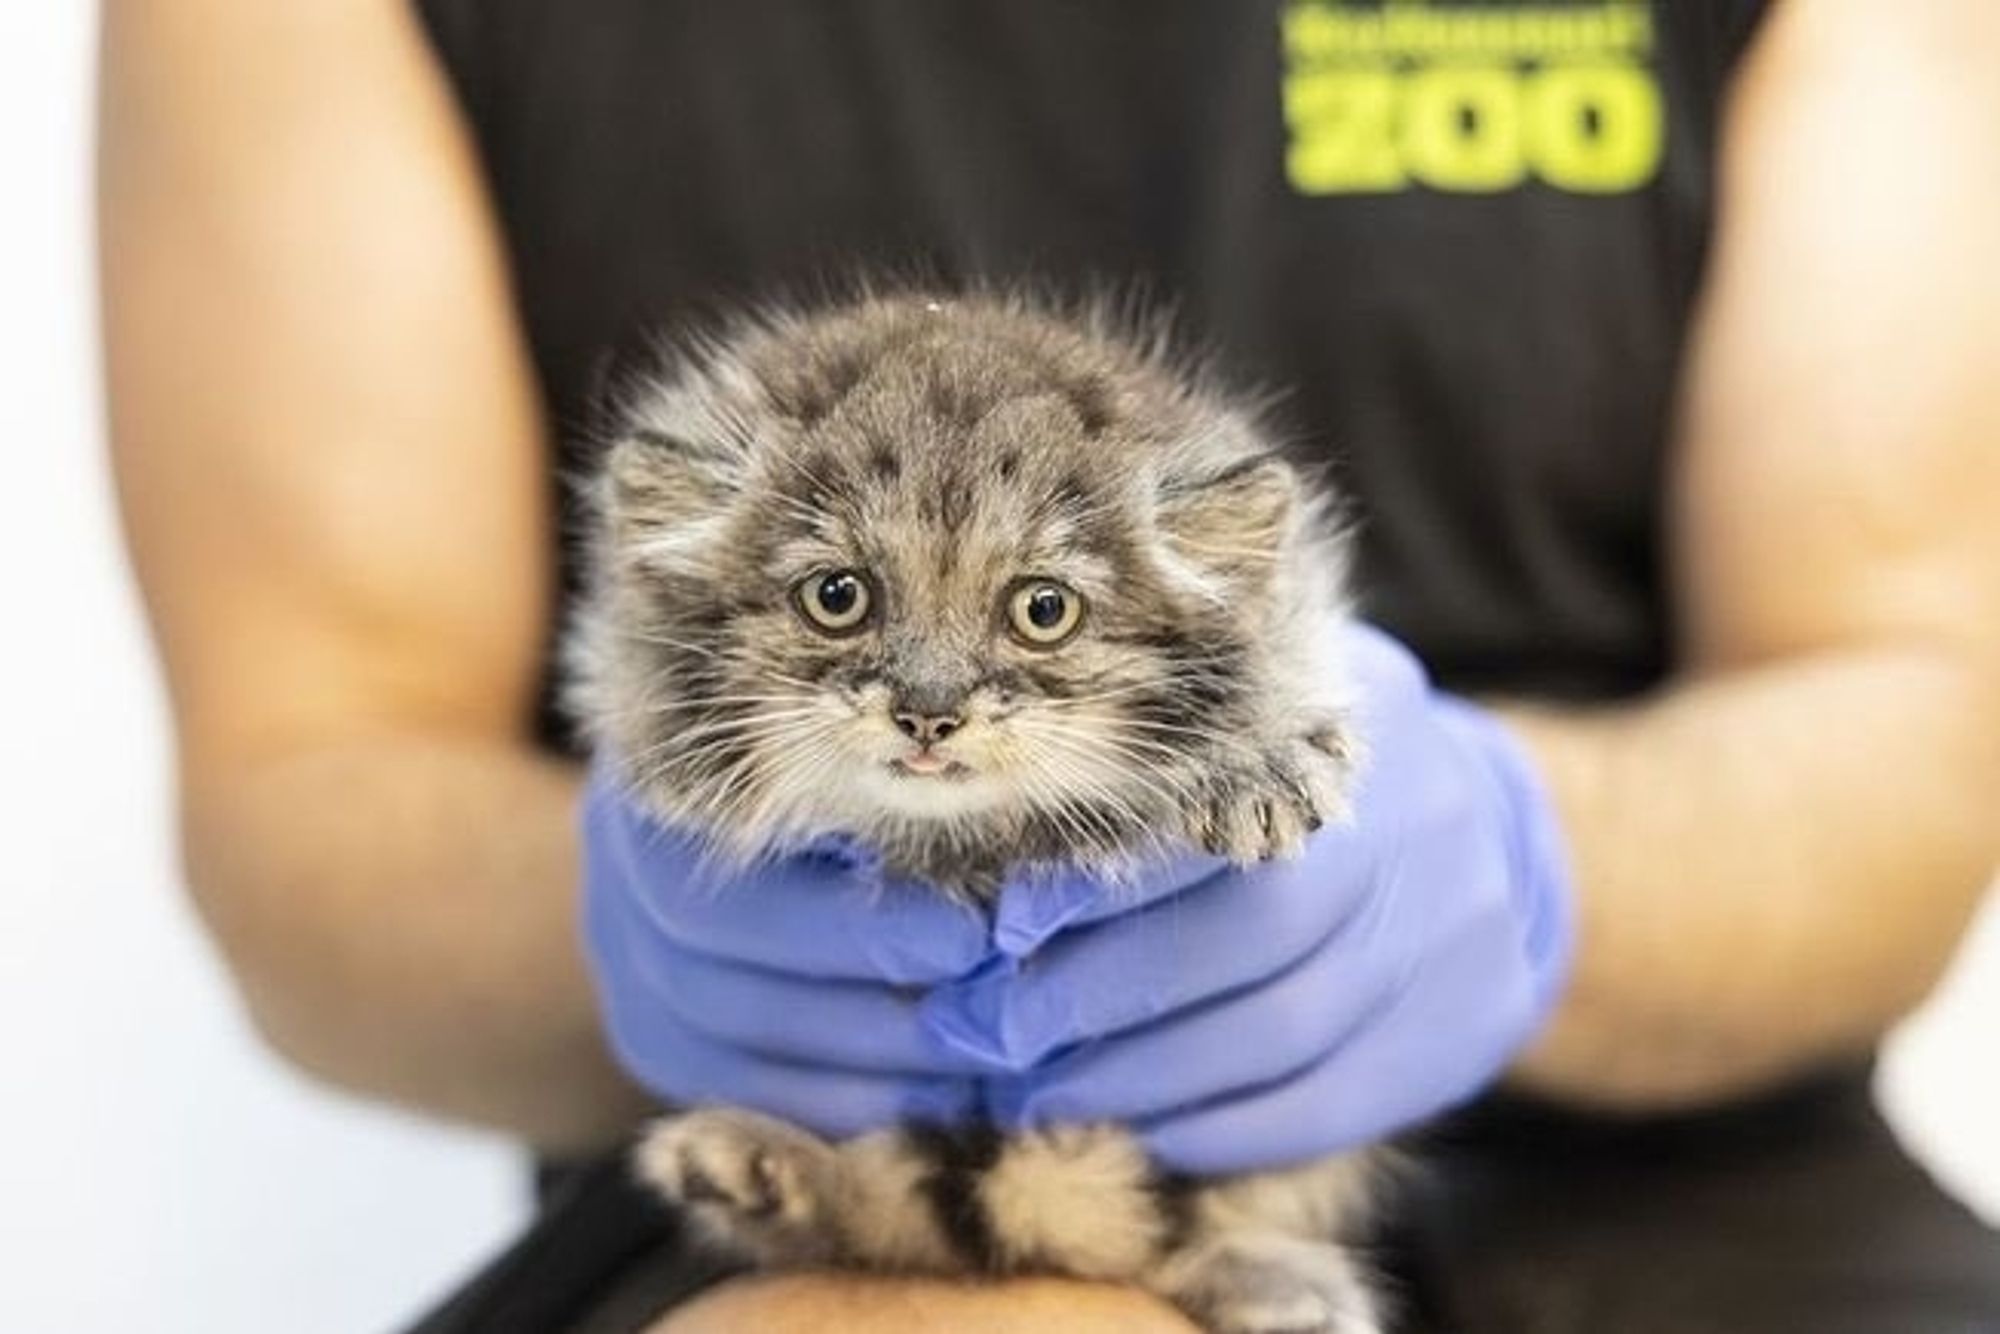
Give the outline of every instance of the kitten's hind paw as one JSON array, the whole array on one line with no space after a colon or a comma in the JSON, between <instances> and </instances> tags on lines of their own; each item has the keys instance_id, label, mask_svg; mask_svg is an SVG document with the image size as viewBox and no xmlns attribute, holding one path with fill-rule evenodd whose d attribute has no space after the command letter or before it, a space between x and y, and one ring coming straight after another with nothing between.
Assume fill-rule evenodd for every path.
<instances>
[{"instance_id":1,"label":"kitten's hind paw","mask_svg":"<svg viewBox=\"0 0 2000 1334\"><path fill-rule=\"evenodd\" d=\"M822 1213L836 1166L834 1149L808 1132L759 1114L733 1109L709 1109L671 1115L655 1122L642 1138L633 1157L638 1174L670 1202L680 1205L724 1245L747 1253L768 1265L795 1264L823 1258L829 1242Z\"/></svg>"},{"instance_id":2,"label":"kitten's hind paw","mask_svg":"<svg viewBox=\"0 0 2000 1334\"><path fill-rule=\"evenodd\" d=\"M1335 1245L1284 1236L1260 1236L1216 1241L1172 1260L1154 1280L1155 1288L1195 1318L1211 1334L1382 1334L1384 1327L1377 1300L1348 1252Z\"/></svg>"}]
</instances>

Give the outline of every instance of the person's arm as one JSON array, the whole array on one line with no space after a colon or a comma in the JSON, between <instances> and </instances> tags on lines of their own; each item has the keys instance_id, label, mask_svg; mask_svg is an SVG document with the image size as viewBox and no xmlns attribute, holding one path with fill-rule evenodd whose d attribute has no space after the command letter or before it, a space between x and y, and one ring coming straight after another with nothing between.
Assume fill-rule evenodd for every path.
<instances>
[{"instance_id":1,"label":"person's arm","mask_svg":"<svg viewBox=\"0 0 2000 1334\"><path fill-rule=\"evenodd\" d=\"M167 669L179 744L186 863L194 892L265 1035L295 1062L340 1085L521 1134L549 1148L587 1148L628 1130L646 1104L605 1057L601 1020L578 953L575 806L581 775L534 750L527 727L551 601L545 441L494 235L466 140L403 0L360 3L106 0L101 154L102 258L114 454L131 546ZM1186 1330L1172 1310L1138 1291L1053 1281L988 1287L800 1276L737 1282L687 1312L690 1327L907 1329Z\"/></svg>"},{"instance_id":2,"label":"person's arm","mask_svg":"<svg viewBox=\"0 0 2000 1334\"><path fill-rule=\"evenodd\" d=\"M296 1063L339 1084L574 1148L627 1127L642 1104L606 1058L573 926L577 852L571 825L578 774L533 749L528 726L551 600L545 441L501 261L468 146L407 4L108 2L102 35L101 252L112 442L129 540L164 660L177 730L188 880L264 1034Z\"/></svg>"},{"instance_id":3,"label":"person's arm","mask_svg":"<svg viewBox=\"0 0 2000 1334\"><path fill-rule=\"evenodd\" d=\"M2000 168L2000 9L1983 0L1793 0L1773 16L1742 74L1724 142L1721 230L1686 387L1672 533L1686 673L1655 700L1593 715L1516 712L1552 783L1571 843L1580 892L1580 947L1566 1004L1516 1073L1529 1087L1561 1097L1637 1108L1699 1102L1744 1092L1845 1053L1864 1052L1939 976L2000 855Z\"/></svg>"}]
</instances>

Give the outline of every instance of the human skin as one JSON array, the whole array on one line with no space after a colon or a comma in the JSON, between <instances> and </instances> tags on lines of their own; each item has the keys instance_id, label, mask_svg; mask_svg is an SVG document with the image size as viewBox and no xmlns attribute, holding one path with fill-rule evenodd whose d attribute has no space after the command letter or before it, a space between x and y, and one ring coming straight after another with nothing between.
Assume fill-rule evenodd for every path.
<instances>
[{"instance_id":1,"label":"human skin","mask_svg":"<svg viewBox=\"0 0 2000 1334\"><path fill-rule=\"evenodd\" d=\"M101 158L102 272L113 451L130 543L166 670L177 731L187 879L262 1032L292 1062L334 1083L570 1151L610 1142L645 1105L607 1059L575 935L577 771L535 749L528 725L552 606L546 438L494 225L465 132L406 3L106 0ZM1719 243L1691 351L1670 497L1680 673L1649 697L1591 710L1508 707L1544 768L1572 845L1582 930L1564 1005L1515 1073L1524 1085L1578 1103L1646 1109L1720 1100L1872 1043L1937 979L1994 865L2000 758L2000 266L2000 149L2000 11L1984 0L1794 0L1774 14L1741 76L1726 127ZM1176 1318L1141 1295L1106 1291L1047 1313L1027 1291L807 1278L748 1280L721 1294L748 1328L821 1300L874 1325L1127 1328Z\"/></svg>"},{"instance_id":2,"label":"human skin","mask_svg":"<svg viewBox=\"0 0 2000 1334\"><path fill-rule=\"evenodd\" d=\"M1625 706L1576 714L1521 709L1513 715L1549 774L1578 870L1581 948L1565 1002L1516 1077L1554 1097L1641 1109L1703 1103L1746 1092L1824 1060L1865 1051L1934 986L2000 857L2000 221L2000 8L1977 0L1926 0L1889 9L1864 0L1795 0L1774 12L1738 81L1723 140L1721 233L1692 343L1670 503L1672 575L1686 667L1663 691Z\"/></svg>"},{"instance_id":3,"label":"human skin","mask_svg":"<svg viewBox=\"0 0 2000 1334\"><path fill-rule=\"evenodd\" d=\"M1015 1330L1128 1331L1132 1334L1195 1334L1187 1318L1142 1293L1115 1287L1039 1278L988 1285L856 1275L802 1274L736 1281L717 1286L654 1325L648 1334L730 1334L751 1329L761 1334L816 1334L829 1330L865 1330L873 1334L931 1334L939 1329L961 1334L1012 1334Z\"/></svg>"}]
</instances>

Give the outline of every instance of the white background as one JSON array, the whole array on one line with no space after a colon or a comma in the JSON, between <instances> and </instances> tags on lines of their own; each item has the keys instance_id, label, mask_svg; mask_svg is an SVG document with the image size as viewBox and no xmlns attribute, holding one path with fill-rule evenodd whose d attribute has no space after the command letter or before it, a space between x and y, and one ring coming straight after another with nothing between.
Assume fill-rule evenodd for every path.
<instances>
[{"instance_id":1,"label":"white background","mask_svg":"<svg viewBox=\"0 0 2000 1334\"><path fill-rule=\"evenodd\" d=\"M0 3L0 169L12 186L0 210L0 727L0 1329L13 1334L365 1334L392 1329L505 1242L526 1217L526 1162L512 1146L435 1127L314 1089L264 1055L242 1019L177 881L162 700L117 541L101 437L94 350L88 150L92 7L72 0Z\"/></svg>"},{"instance_id":2,"label":"white background","mask_svg":"<svg viewBox=\"0 0 2000 1334\"><path fill-rule=\"evenodd\" d=\"M0 164L14 189L0 211L0 722L0 1327L43 1334L143 1330L166 1334L309 1334L389 1329L511 1234L524 1215L522 1162L508 1146L360 1105L306 1085L258 1050L189 911L174 870L162 703L116 538L103 459L92 322L88 177L90 6L55 2L0 7ZM2000 914L1990 910L1968 957L1933 1008L1892 1045L1883 1080L1889 1108L1938 1172L2000 1220Z\"/></svg>"}]
</instances>

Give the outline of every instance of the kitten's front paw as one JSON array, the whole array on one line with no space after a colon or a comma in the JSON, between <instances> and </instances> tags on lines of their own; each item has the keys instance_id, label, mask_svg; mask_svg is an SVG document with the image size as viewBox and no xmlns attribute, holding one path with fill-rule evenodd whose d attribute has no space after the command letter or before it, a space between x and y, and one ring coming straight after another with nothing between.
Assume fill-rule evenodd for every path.
<instances>
[{"instance_id":1,"label":"kitten's front paw","mask_svg":"<svg viewBox=\"0 0 2000 1334\"><path fill-rule=\"evenodd\" d=\"M656 1122L642 1138L633 1156L637 1172L669 1201L678 1204L728 1246L747 1252L767 1264L795 1264L821 1258L828 1244L822 1211L836 1167L833 1148L806 1131L755 1113L733 1109L709 1109L673 1115Z\"/></svg>"},{"instance_id":2,"label":"kitten's front paw","mask_svg":"<svg viewBox=\"0 0 2000 1334\"><path fill-rule=\"evenodd\" d=\"M1330 725L1265 752L1261 764L1242 767L1214 779L1194 809L1191 835L1206 850L1242 865L1299 854L1309 833L1345 814L1345 785L1351 762L1344 730Z\"/></svg>"}]
</instances>

